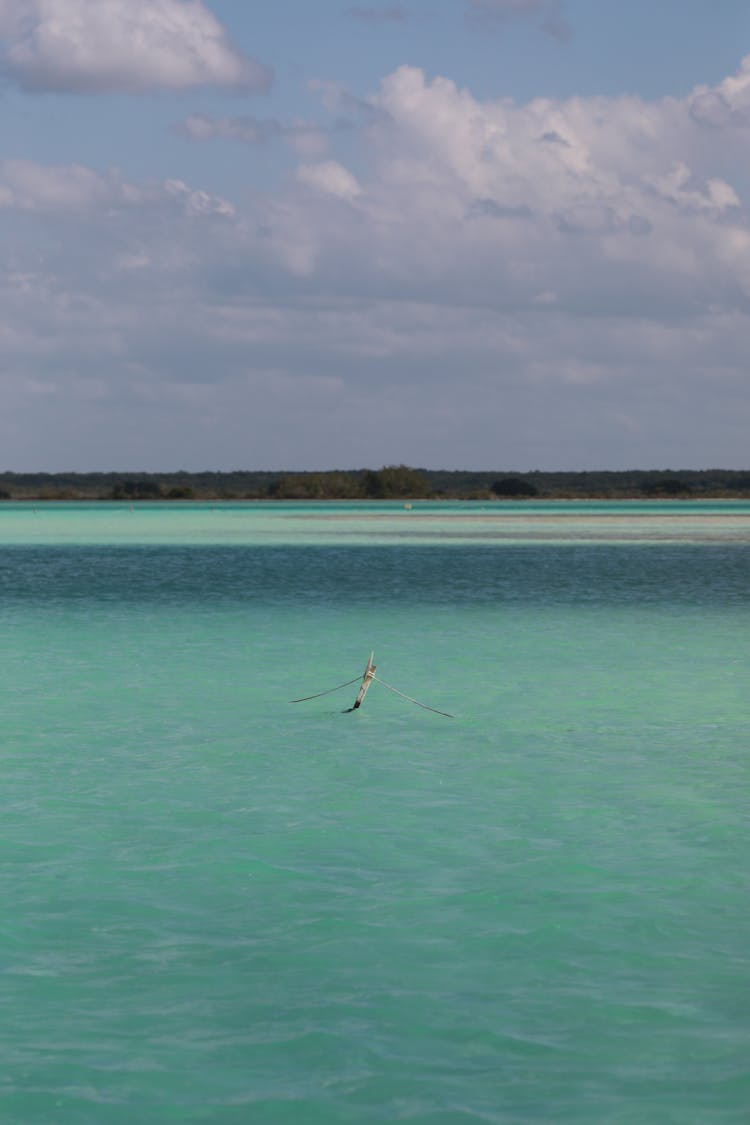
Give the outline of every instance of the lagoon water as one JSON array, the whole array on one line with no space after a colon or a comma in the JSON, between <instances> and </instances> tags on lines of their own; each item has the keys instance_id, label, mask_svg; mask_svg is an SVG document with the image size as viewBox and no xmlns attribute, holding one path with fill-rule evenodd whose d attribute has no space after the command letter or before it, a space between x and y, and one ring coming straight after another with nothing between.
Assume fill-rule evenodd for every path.
<instances>
[{"instance_id":1,"label":"lagoon water","mask_svg":"<svg viewBox=\"0 0 750 1125\"><path fill-rule=\"evenodd\" d=\"M390 1122L525 1125L744 1125L750 1115L750 909L750 685L750 505L744 504L415 505L5 505L0 508L0 620L3 635L2 722L0 1120L9 1125L124 1125L175 1122L299 1125ZM450 720L419 709L374 684L361 711L346 715L357 686L298 706L287 702L356 677L374 647L379 675L402 691L457 716Z\"/></svg>"}]
</instances>

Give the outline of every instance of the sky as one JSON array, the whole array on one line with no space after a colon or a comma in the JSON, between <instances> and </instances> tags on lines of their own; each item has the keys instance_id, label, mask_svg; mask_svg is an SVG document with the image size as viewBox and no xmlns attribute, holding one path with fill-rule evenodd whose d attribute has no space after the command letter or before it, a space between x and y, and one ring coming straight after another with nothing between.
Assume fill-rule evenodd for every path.
<instances>
[{"instance_id":1,"label":"sky","mask_svg":"<svg viewBox=\"0 0 750 1125\"><path fill-rule=\"evenodd\" d=\"M750 9L743 0L277 0L0 0L0 469L16 471L342 469L401 463L434 469L545 470L750 467Z\"/></svg>"}]
</instances>

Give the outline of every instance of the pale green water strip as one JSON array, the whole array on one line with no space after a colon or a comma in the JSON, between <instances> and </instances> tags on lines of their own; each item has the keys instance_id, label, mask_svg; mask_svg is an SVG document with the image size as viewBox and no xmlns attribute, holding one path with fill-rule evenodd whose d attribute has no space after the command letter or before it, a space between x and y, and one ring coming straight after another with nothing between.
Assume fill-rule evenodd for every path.
<instances>
[{"instance_id":1,"label":"pale green water strip","mask_svg":"<svg viewBox=\"0 0 750 1125\"><path fill-rule=\"evenodd\" d=\"M60 544L243 545L409 544L432 543L454 544L575 543L750 543L750 502L665 503L661 504L608 503L506 504L415 503L411 504L239 504L11 504L0 506L0 546Z\"/></svg>"}]
</instances>

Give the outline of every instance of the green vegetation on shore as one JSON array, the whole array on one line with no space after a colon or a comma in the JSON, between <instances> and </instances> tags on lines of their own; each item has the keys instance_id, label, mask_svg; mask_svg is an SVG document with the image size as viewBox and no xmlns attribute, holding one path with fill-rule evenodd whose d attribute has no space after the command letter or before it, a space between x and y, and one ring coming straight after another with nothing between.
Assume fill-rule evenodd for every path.
<instances>
[{"instance_id":1,"label":"green vegetation on shore","mask_svg":"<svg viewBox=\"0 0 750 1125\"><path fill-rule=\"evenodd\" d=\"M402 465L346 471L304 472L260 471L145 473L0 473L0 500L123 500L224 500L465 499L631 499L658 498L679 499L750 498L750 470L653 470L554 472L460 471L416 469Z\"/></svg>"}]
</instances>

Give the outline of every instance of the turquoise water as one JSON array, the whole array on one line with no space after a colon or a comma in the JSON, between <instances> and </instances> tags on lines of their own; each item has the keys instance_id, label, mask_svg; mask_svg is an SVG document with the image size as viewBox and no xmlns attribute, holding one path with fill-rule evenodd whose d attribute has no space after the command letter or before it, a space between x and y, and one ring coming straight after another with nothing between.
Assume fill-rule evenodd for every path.
<instances>
[{"instance_id":1,"label":"turquoise water","mask_svg":"<svg viewBox=\"0 0 750 1125\"><path fill-rule=\"evenodd\" d=\"M750 964L748 750L750 743L750 505L403 506L9 505L0 508L0 617L3 639L1 1025L0 1120L11 1123L251 1122L255 1123L418 1122L745 1124L750 1108ZM356 677L373 647L384 680L457 718L433 716L373 684L361 711L346 715L357 687L301 705L287 701Z\"/></svg>"}]
</instances>

